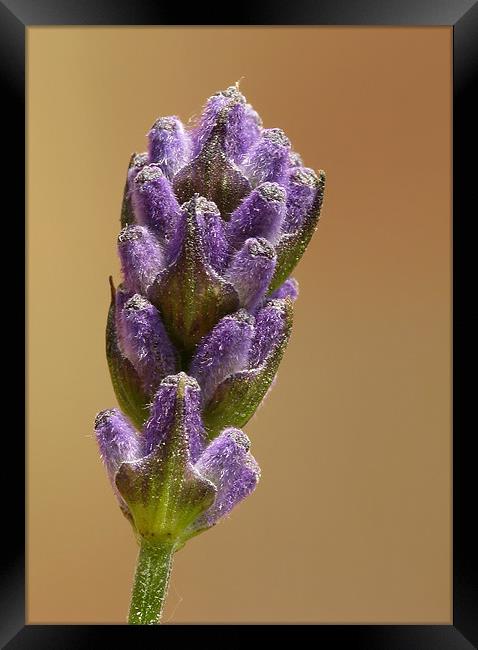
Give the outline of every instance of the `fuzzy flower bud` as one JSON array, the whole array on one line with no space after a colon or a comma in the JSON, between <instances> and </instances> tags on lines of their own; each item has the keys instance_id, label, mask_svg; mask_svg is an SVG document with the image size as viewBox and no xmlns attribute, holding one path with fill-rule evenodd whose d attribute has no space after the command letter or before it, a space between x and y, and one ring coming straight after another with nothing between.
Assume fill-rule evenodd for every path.
<instances>
[{"instance_id":1,"label":"fuzzy flower bud","mask_svg":"<svg viewBox=\"0 0 478 650\"><path fill-rule=\"evenodd\" d=\"M171 179L187 160L190 152L190 138L180 120L176 116L160 117L154 124L148 134L148 145L149 159L152 163L156 163L167 178Z\"/></svg>"},{"instance_id":2,"label":"fuzzy flower bud","mask_svg":"<svg viewBox=\"0 0 478 650\"><path fill-rule=\"evenodd\" d=\"M157 240L151 232L145 226L128 225L121 232L118 238L118 250L121 261L121 266L126 288L132 292L147 293L148 289L163 266L163 255Z\"/></svg>"},{"instance_id":3,"label":"fuzzy flower bud","mask_svg":"<svg viewBox=\"0 0 478 650\"><path fill-rule=\"evenodd\" d=\"M266 182L258 186L241 204L232 214L227 227L227 236L233 248L239 248L245 240L251 237L259 237L267 239L271 243L275 242L280 232L285 212L287 195L285 189L278 184Z\"/></svg>"},{"instance_id":4,"label":"fuzzy flower bud","mask_svg":"<svg viewBox=\"0 0 478 650\"><path fill-rule=\"evenodd\" d=\"M235 288L239 298L240 305L252 311L256 308L264 297L273 274L276 262L276 256L273 246L264 238L251 238L246 240L243 246L233 257L226 273L227 278Z\"/></svg>"},{"instance_id":5,"label":"fuzzy flower bud","mask_svg":"<svg viewBox=\"0 0 478 650\"><path fill-rule=\"evenodd\" d=\"M180 210L178 202L172 190L170 183L158 163L143 166L133 180L132 187L132 202L137 218L137 222L149 228L163 247L167 246L176 228Z\"/></svg>"}]
</instances>

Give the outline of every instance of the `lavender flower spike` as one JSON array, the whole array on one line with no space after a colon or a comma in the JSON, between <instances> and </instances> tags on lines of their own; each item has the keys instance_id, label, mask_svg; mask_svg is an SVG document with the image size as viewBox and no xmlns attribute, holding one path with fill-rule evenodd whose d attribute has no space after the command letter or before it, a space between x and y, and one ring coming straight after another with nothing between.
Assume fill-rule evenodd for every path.
<instances>
[{"instance_id":1,"label":"lavender flower spike","mask_svg":"<svg viewBox=\"0 0 478 650\"><path fill-rule=\"evenodd\" d=\"M249 450L251 442L241 430L254 415L273 384L290 337L298 285L291 275L318 225L325 187L325 174L306 167L281 128L267 128L235 84L209 98L196 122L188 127L176 116L159 117L148 132L146 152L131 155L126 175L118 246L122 278L116 288L110 277L111 299L106 328L106 356L119 408L100 412L94 426L100 454L121 509L131 525L140 547L129 617L130 624L159 623L174 554L192 537L214 526L255 489L261 472Z\"/></svg>"}]
</instances>

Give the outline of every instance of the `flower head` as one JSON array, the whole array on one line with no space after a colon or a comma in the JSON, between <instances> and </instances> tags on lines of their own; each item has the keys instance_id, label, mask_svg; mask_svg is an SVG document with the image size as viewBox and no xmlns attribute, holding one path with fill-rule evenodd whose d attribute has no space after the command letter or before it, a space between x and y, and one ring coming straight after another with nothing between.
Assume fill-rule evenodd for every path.
<instances>
[{"instance_id":1,"label":"flower head","mask_svg":"<svg viewBox=\"0 0 478 650\"><path fill-rule=\"evenodd\" d=\"M292 301L297 297L297 283L289 276L305 249L317 225L322 205L325 175L304 167L281 128L263 128L262 122L235 85L210 97L194 127L187 129L176 116L158 118L148 133L148 151L130 157L122 210L122 230L117 241L124 281L113 291L108 330L108 358L113 381L121 407L139 428L148 417L148 405L164 376L181 370L197 377L203 392L203 415L213 435L218 433L217 425L246 424L270 386L289 337L292 320ZM275 361L261 371L248 357L252 339L256 338L272 353ZM264 330L261 313L275 313L282 333L279 337ZM239 375L248 408L238 404L236 394ZM249 315L248 325L239 326L238 315L246 310ZM277 307L271 312L270 299L286 301ZM232 414L240 410L247 415L240 419ZM228 383L219 389L218 376ZM215 356L209 367L204 359Z\"/></svg>"},{"instance_id":2,"label":"flower head","mask_svg":"<svg viewBox=\"0 0 478 650\"><path fill-rule=\"evenodd\" d=\"M140 551L129 622L158 622L167 587L172 554L191 537L211 527L255 489L261 472L249 450L250 442L241 429L253 415L273 383L291 333L294 301L298 294L298 283L290 276L317 226L323 199L325 175L305 167L280 128L266 128L235 85L210 97L194 127L188 129L177 116L160 117L147 133L147 151L131 156L124 191L118 247L123 280L116 288L111 278L111 300L106 327L106 351L112 382L120 408L103 411L96 417L95 430L100 452L118 502L140 541Z\"/></svg>"}]
</instances>

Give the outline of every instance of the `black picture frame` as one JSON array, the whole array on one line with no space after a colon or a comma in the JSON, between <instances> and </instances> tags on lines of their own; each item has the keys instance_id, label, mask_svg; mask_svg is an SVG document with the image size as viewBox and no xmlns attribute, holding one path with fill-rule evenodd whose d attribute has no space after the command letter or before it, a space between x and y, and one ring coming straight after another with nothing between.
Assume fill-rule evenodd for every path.
<instances>
[{"instance_id":1,"label":"black picture frame","mask_svg":"<svg viewBox=\"0 0 478 650\"><path fill-rule=\"evenodd\" d=\"M473 92L477 87L478 65L478 0L302 0L255 3L243 2L229 15L224 4L192 5L149 0L0 0L0 65L2 88L3 194L4 233L8 232L9 245L13 234L21 251L25 236L22 198L25 194L25 36L28 26L42 25L350 25L449 26L453 28L453 548L453 622L449 625L335 625L281 626L285 642L292 627L292 634L312 633L314 641L328 648L342 643L351 648L425 650L478 648L478 594L476 540L471 528L476 510L476 457L473 444L476 433L475 418L471 417L473 374L476 347L472 334L478 321L473 314L473 293L466 288L473 276L472 231L477 195L477 186L474 157L475 124L478 108ZM0 644L9 650L24 648L93 648L115 643L117 638L124 643L168 638L178 633L178 626L133 627L125 626L25 625L25 439L21 434L19 413L25 412L21 380L13 382L14 370L22 367L19 351L24 348L21 341L10 344L15 328L20 338L23 327L13 328L9 317L16 314L25 324L25 313L21 297L25 276L18 261L11 266L4 265L4 291L8 293L8 300L4 300L3 323L8 327L8 339L4 338L3 365L11 394L4 402L4 438L2 472L2 542L0 598ZM217 637L230 644L232 640L226 626L180 626L197 628L195 635L206 627L208 642ZM237 626L240 631L250 626Z\"/></svg>"}]
</instances>

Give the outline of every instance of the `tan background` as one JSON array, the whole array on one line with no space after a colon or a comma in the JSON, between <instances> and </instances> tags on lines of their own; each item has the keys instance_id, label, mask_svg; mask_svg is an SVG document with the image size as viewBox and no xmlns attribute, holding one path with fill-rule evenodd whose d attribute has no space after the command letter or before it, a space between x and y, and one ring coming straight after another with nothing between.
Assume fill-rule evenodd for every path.
<instances>
[{"instance_id":1,"label":"tan background","mask_svg":"<svg viewBox=\"0 0 478 650\"><path fill-rule=\"evenodd\" d=\"M124 622L137 549L131 531L116 505L91 436L95 412L116 404L104 356L104 329L108 299L108 274L119 275L115 247L125 170L131 151L145 148L145 133L157 116L175 113L186 119L199 111L207 96L243 77L242 89L270 127L282 126L309 166L327 170L328 182L322 224L297 271L301 289L293 335L272 394L247 429L264 476L258 490L227 521L191 542L177 555L165 620L176 622L451 622L450 563L450 60L451 31L447 28L121 29L32 28L28 34L28 253L29 257L28 622Z\"/></svg>"}]
</instances>

